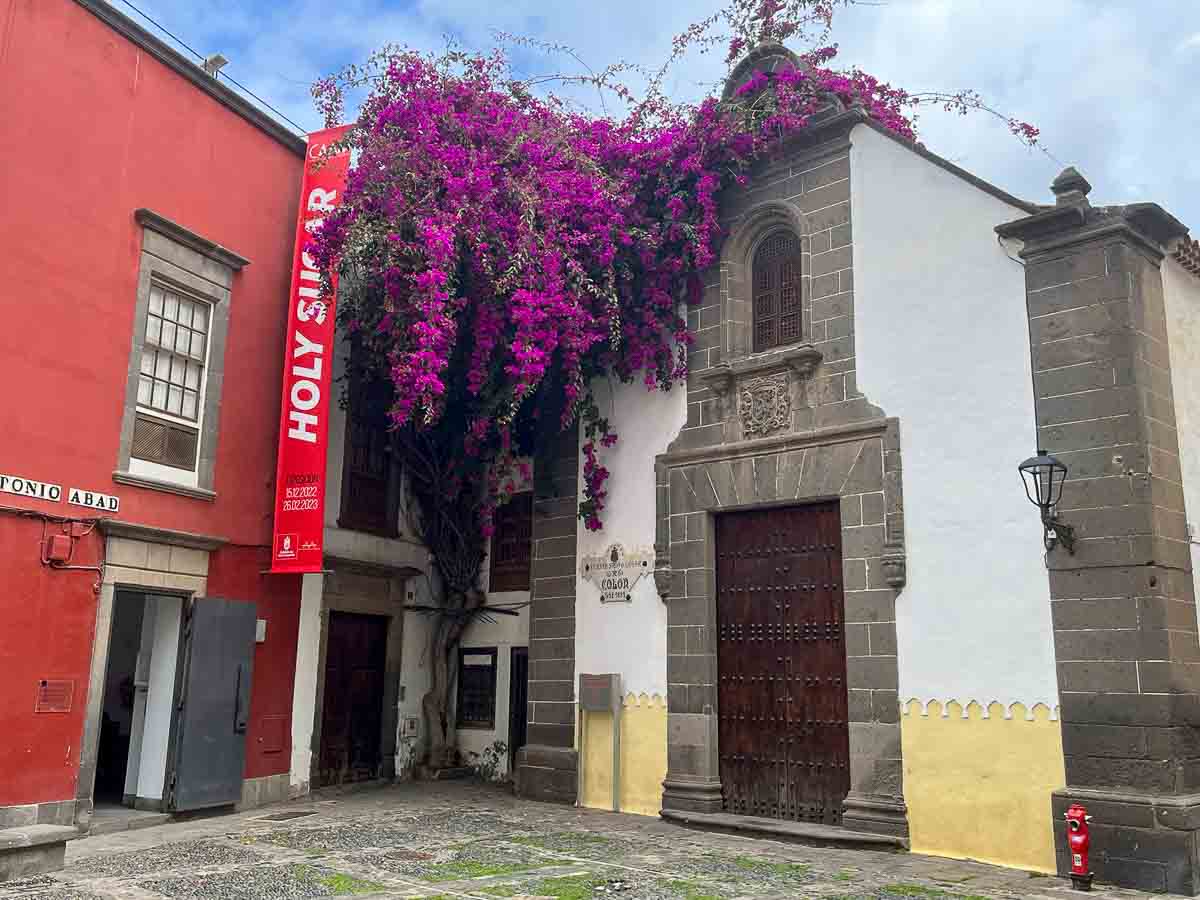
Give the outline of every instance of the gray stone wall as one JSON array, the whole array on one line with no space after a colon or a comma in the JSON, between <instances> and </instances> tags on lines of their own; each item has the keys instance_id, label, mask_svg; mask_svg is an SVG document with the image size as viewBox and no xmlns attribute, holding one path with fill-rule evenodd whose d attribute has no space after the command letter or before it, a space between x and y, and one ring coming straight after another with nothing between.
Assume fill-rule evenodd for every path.
<instances>
[{"instance_id":1,"label":"gray stone wall","mask_svg":"<svg viewBox=\"0 0 1200 900\"><path fill-rule=\"evenodd\" d=\"M1001 234L1023 239L1039 444L1070 468L1058 516L1075 530L1075 555L1059 547L1047 554L1055 640L1067 785L1053 802L1060 871L1068 871L1062 815L1072 801L1084 802L1092 816L1092 862L1098 878L1136 887L1193 894L1200 888L1196 859L1200 804L1200 649L1176 435L1160 265L1164 247L1181 226L1158 208L1091 209L1085 190L1060 198L1057 208L999 228Z\"/></svg>"},{"instance_id":2,"label":"gray stone wall","mask_svg":"<svg viewBox=\"0 0 1200 900\"><path fill-rule=\"evenodd\" d=\"M688 314L696 340L689 357L688 416L685 428L657 464L659 584L668 599L668 774L664 787L663 808L698 813L722 809L717 729L717 679L714 514L722 511L838 498L841 505L852 786L843 821L851 828L906 835L896 677L895 596L903 581L903 513L899 425L861 395L856 386L848 128L858 119L835 115L780 160L754 175L749 188L734 190L721 199L726 237L719 264L708 275L702 303ZM751 263L761 240L785 227L801 239L803 335L797 344L761 353L752 352Z\"/></svg>"},{"instance_id":3,"label":"gray stone wall","mask_svg":"<svg viewBox=\"0 0 1200 900\"><path fill-rule=\"evenodd\" d=\"M531 602L529 656L528 745L519 751L515 765L518 794L536 799L575 802L577 789L577 762L574 747L574 719L576 552L579 455L577 430L573 429L559 437L552 448L535 462L535 492L531 573Z\"/></svg>"}]
</instances>

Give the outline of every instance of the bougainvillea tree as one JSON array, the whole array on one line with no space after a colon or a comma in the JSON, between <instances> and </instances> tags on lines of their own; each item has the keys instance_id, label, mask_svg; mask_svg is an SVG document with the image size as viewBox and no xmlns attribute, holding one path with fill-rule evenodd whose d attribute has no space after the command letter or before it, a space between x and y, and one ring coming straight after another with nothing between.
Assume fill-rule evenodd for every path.
<instances>
[{"instance_id":1,"label":"bougainvillea tree","mask_svg":"<svg viewBox=\"0 0 1200 900\"><path fill-rule=\"evenodd\" d=\"M448 710L451 656L470 620L485 604L478 582L495 511L524 476L523 463L577 424L583 433L583 494L578 513L588 530L601 528L606 496L605 449L619 440L593 399L591 384L603 376L668 391L688 374L685 306L700 299L699 273L713 263L720 238L718 207L720 191L745 180L753 164L777 151L832 99L861 108L885 128L915 140L913 108L931 102L959 111L987 109L973 93L912 95L856 70L833 69L832 0L737 0L676 38L668 64L654 73L618 63L598 73L563 78L607 92L624 105L622 116L593 115L545 91L545 81L516 78L500 52L482 56L454 50L435 56L392 47L314 86L314 96L331 125L343 119L346 92L366 93L347 141L358 152L341 205L314 237L311 252L323 270L343 272L338 321L355 345L354 364L364 376L390 380L394 398L389 413L441 588L429 651L434 684L424 702L434 766L447 764L453 754ZM803 42L797 65L751 76L723 101L713 97L695 105L672 103L661 89L668 68L689 53L725 45L731 66L753 45ZM1029 125L1009 120L1013 132L1031 144L1038 135ZM640 81L640 99L621 79Z\"/></svg>"}]
</instances>

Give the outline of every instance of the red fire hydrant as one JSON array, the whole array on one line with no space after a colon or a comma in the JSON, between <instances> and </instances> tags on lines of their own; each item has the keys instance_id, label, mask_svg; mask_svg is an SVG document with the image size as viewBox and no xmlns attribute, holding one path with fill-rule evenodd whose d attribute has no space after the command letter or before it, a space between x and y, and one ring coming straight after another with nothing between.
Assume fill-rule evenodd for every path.
<instances>
[{"instance_id":1,"label":"red fire hydrant","mask_svg":"<svg viewBox=\"0 0 1200 900\"><path fill-rule=\"evenodd\" d=\"M1072 885L1076 890L1091 891L1093 874L1090 870L1089 861L1090 836L1088 823L1091 819L1082 805L1074 803L1065 814L1067 825L1067 839L1071 860L1071 875Z\"/></svg>"}]
</instances>

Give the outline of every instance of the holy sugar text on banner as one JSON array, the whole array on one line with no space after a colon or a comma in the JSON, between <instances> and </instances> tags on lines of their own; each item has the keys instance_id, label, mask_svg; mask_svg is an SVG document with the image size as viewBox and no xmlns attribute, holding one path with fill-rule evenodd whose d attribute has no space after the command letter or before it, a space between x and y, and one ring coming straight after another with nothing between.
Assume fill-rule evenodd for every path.
<instances>
[{"instance_id":1,"label":"holy sugar text on banner","mask_svg":"<svg viewBox=\"0 0 1200 900\"><path fill-rule=\"evenodd\" d=\"M321 274L306 250L309 235L340 202L350 163L349 151L329 155L327 148L343 136L350 126L340 126L310 134L302 188L291 285L285 353L279 447L277 464L272 573L320 572L323 567L323 519L332 359L335 342L336 275L332 275L329 295L321 294Z\"/></svg>"}]
</instances>

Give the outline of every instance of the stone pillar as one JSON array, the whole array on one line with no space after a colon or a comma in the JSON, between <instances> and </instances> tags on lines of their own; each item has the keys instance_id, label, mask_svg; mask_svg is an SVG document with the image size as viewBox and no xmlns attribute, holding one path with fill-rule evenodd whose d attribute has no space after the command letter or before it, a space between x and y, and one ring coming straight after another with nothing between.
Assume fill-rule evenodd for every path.
<instances>
[{"instance_id":1,"label":"stone pillar","mask_svg":"<svg viewBox=\"0 0 1200 900\"><path fill-rule=\"evenodd\" d=\"M324 575L320 573L305 573L302 578L291 723L292 731L289 797L293 798L306 795L310 792L316 700L320 670L319 661L322 601L324 588Z\"/></svg>"},{"instance_id":2,"label":"stone pillar","mask_svg":"<svg viewBox=\"0 0 1200 900\"><path fill-rule=\"evenodd\" d=\"M575 633L577 496L579 471L578 432L572 427L535 461L535 497L532 527L531 596L527 741L516 757L516 790L520 796L541 800L574 803L577 798L578 761L575 746Z\"/></svg>"},{"instance_id":3,"label":"stone pillar","mask_svg":"<svg viewBox=\"0 0 1200 900\"><path fill-rule=\"evenodd\" d=\"M668 772L663 784L662 809L698 813L720 813L723 803L718 750L715 558L712 517L703 513L686 520L680 517L674 542L670 544L669 557L673 572L668 605ZM669 511L691 511L683 478L676 470L674 481L675 497L671 496L671 470L660 461L656 467L660 531L670 538Z\"/></svg>"},{"instance_id":4,"label":"stone pillar","mask_svg":"<svg viewBox=\"0 0 1200 900\"><path fill-rule=\"evenodd\" d=\"M1200 649L1178 453L1160 263L1167 245L1187 230L1155 204L1093 209L1086 200L1090 184L1070 168L1054 182L1057 206L996 229L1002 237L1023 240L1039 445L1065 463L1069 470L1059 510L1060 519L1075 529L1075 555L1059 547L1047 554L1067 784L1052 801L1060 874L1068 870L1062 814L1071 802L1083 802L1092 816L1092 865L1099 880L1150 890L1194 894L1200 891L1198 840L1200 812ZM1030 530L1039 527L1031 507Z\"/></svg>"}]
</instances>

